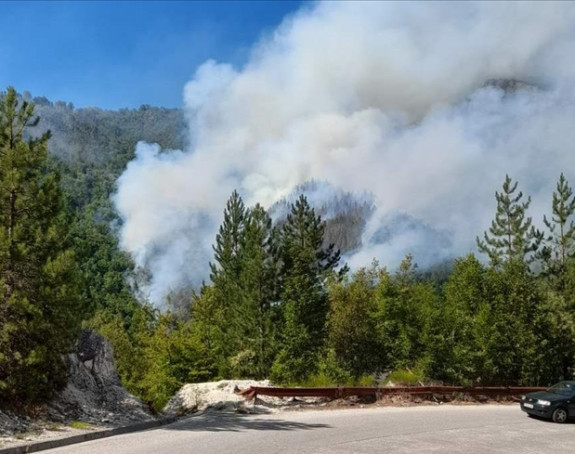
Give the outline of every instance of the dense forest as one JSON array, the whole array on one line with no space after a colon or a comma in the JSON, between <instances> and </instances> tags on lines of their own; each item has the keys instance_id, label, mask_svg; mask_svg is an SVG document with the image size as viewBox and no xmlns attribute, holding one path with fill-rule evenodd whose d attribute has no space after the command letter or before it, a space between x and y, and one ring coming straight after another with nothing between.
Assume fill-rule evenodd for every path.
<instances>
[{"instance_id":1,"label":"dense forest","mask_svg":"<svg viewBox=\"0 0 575 454\"><path fill-rule=\"evenodd\" d=\"M352 273L341 259L340 251L355 248L372 205L346 196L336 200L341 209L326 222L321 218L334 207L312 205L304 193L266 210L259 205L246 207L239 193L232 193L224 209L224 220L214 240L209 282L201 288L177 296L189 304L168 304L163 312L136 298L138 284L146 270L136 270L127 255L120 251L113 227L117 219L109 200L115 181L133 155L137 140L156 141L166 148L182 148L184 120L181 111L148 107L117 112L75 108L67 103L53 103L8 89L0 99L0 405L15 407L45 400L65 382L63 354L72 350L80 329L89 327L105 335L113 345L120 374L127 388L160 409L182 384L222 378L270 378L277 384L372 384L387 380L415 383L429 380L468 385L544 385L572 375L575 369L575 198L566 177L559 175L555 193L549 195L549 214L539 223L529 217L530 199L509 176L495 192L493 222L488 232L477 232L478 255L455 258L453 264L422 273L416 266L417 257L407 255L397 271L375 261Z\"/></svg>"}]
</instances>

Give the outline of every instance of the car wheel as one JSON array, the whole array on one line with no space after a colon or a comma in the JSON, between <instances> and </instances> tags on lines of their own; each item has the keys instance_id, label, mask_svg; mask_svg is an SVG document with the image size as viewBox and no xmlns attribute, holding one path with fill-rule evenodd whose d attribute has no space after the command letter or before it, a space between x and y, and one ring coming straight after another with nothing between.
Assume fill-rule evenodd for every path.
<instances>
[{"instance_id":1,"label":"car wheel","mask_svg":"<svg viewBox=\"0 0 575 454\"><path fill-rule=\"evenodd\" d=\"M567 421L568 416L567 412L564 408L558 407L560 408L555 409L552 415L552 420L557 423L563 423Z\"/></svg>"}]
</instances>

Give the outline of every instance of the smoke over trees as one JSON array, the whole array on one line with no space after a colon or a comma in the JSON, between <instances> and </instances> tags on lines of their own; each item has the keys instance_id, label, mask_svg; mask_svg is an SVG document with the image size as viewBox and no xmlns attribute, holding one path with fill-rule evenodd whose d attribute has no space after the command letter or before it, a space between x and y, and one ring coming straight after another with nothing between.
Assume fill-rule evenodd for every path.
<instances>
[{"instance_id":1,"label":"smoke over trees","mask_svg":"<svg viewBox=\"0 0 575 454\"><path fill-rule=\"evenodd\" d=\"M202 372L195 378L218 377L259 378L272 376L277 383L318 384L374 383L379 375L390 370L403 371L402 379L415 381L430 378L454 384L473 385L542 385L571 376L575 371L575 309L571 288L557 287L556 281L573 282L574 258L567 255L567 267L546 268L541 274L543 261L535 246L529 248L534 260L525 260L523 242L503 244L504 253L519 244L518 252L484 266L474 255L458 258L444 285L438 285L418 272L414 257L407 255L396 273L391 273L376 262L349 275L345 267L338 273L333 272L340 258L331 250L322 249L325 225L302 196L293 202L287 220L275 230L261 206L245 209L241 196L234 190L224 212L224 221L216 238L212 283L206 286L192 299L191 318L180 327L173 327L175 339L186 325L196 343L193 352L205 352L203 365L197 358L179 366ZM496 193L496 217L501 215L501 199L508 197L508 208L521 200L510 177L505 176L503 194ZM511 230L505 234L524 233L529 207L523 204L515 223L508 219ZM567 194L568 183L562 175L557 185ZM556 194L550 210L557 211L558 198ZM564 223L572 222L572 214L564 217Z\"/></svg>"},{"instance_id":2,"label":"smoke over trees","mask_svg":"<svg viewBox=\"0 0 575 454\"><path fill-rule=\"evenodd\" d=\"M236 190L228 200L219 232L214 238L214 259L211 266L212 279L196 293L179 296L192 302L162 314L153 307L136 301L123 278L134 272L129 260L119 252L106 227L93 218L95 212L105 213L105 198L79 211L72 197L66 206L56 185L55 168L64 169L64 179L73 175L73 164L49 163L46 152L47 136L11 148L5 134L1 186L9 195L19 180L21 195L32 189L43 197L23 197L27 204L42 201L42 207L30 205L18 219L24 226L17 233L41 242L43 247L17 251L38 254L37 259L11 267L27 274L6 281L5 293L13 287L14 295L1 306L5 342L26 347L36 338L36 331L64 329L59 351L66 351L80 314L87 324L109 337L115 349L119 371L127 387L160 409L181 384L224 377L261 378L273 376L279 383L319 384L372 383L382 374L395 369L406 380L434 379L456 384L546 384L572 375L575 369L575 309L574 290L575 264L570 241L573 218L572 197L568 181L562 173L542 223L547 229L544 248L528 247L529 259L524 258L529 239L490 245L503 248L503 258L485 265L472 255L456 259L454 268L435 282L432 274L417 271L417 256L407 255L395 273L376 263L349 274L345 266L336 272L340 255L326 245L327 224L316 213L304 195L273 207L275 222L261 205L246 206ZM509 176L504 179L502 193L497 192L495 217L503 219L501 236L529 235L538 221L527 222L530 207ZM58 364L46 351L35 349L34 364L48 368L31 380L10 381L3 375L4 402L40 397L29 390L47 375L57 378ZM3 346L3 371L10 370L11 377L29 373L35 365L5 354L14 348ZM53 324L44 316L41 323L22 323L22 316L31 321L36 300L44 309L58 307L58 318ZM362 204L347 195L340 198L350 219L371 209L369 203ZM11 209L9 203L2 212L5 219L7 280L9 275ZM31 268L44 254L56 257L40 272ZM26 272L51 285L38 294ZM62 220L72 215L73 241L68 242ZM16 160L15 151L34 154L35 159ZM20 102L8 93L5 99L12 107ZM48 388L36 387L51 392L59 383L56 378ZM330 206L319 203L320 210L329 214ZM69 247L81 261L73 262ZM82 299L81 315L76 303Z\"/></svg>"},{"instance_id":3,"label":"smoke over trees","mask_svg":"<svg viewBox=\"0 0 575 454\"><path fill-rule=\"evenodd\" d=\"M150 108L114 113L92 109L76 111L67 103L41 105L50 126L70 135L54 135L54 160L46 156L47 136L28 142L25 134L14 143L3 133L0 172L1 211L0 270L4 285L0 293L0 394L29 396L24 367L39 367L38 380L51 376L54 357L33 347L52 326L73 331L76 283L70 246L77 257L84 322L106 334L115 346L121 376L130 389L159 407L181 383L223 377L274 377L283 382L338 383L374 378L392 369L402 370L415 380L426 377L461 384L542 384L572 376L575 366L575 264L573 260L573 196L568 180L572 178L575 110L575 74L570 57L575 49L575 6L566 2L421 4L417 11L405 3L318 2L287 19L275 32L261 39L242 68L210 61L201 66L185 88L185 112ZM345 244L353 273L338 277L331 274L339 259L325 238L328 234ZM439 282L424 278L414 264L427 265L446 259L456 261ZM15 97L3 97L2 127L17 124L29 114L13 109ZM169 294L182 301L177 314L158 310ZM474 257L476 235L489 230L480 248L488 256ZM546 213L544 237L534 231ZM17 182L24 198L10 199ZM505 171L522 183L523 197ZM187 122L189 138L180 137L181 123ZM346 216L321 201L334 200ZM55 181L61 173L63 199ZM376 257L382 265L364 268Z\"/></svg>"},{"instance_id":4,"label":"smoke over trees","mask_svg":"<svg viewBox=\"0 0 575 454\"><path fill-rule=\"evenodd\" d=\"M248 204L269 208L312 179L346 192L369 195L374 211L361 230L363 234L346 260L356 270L375 259L395 268L410 251L423 267L475 251L474 234L490 228L493 188L500 186L507 171L523 184L522 190L533 198L530 207L533 219L542 218L557 175L562 171L572 180L575 106L575 74L568 57L575 49L575 6L567 2L475 2L410 4L399 2L318 2L287 18L282 25L257 43L243 66L207 61L186 86L184 98L190 145L177 153L140 143L135 157L118 182L115 204L122 219L121 244L139 265L151 269L150 296L160 306L163 296L182 283L198 285L209 276L190 272L211 259L210 245L221 221L220 208L235 188ZM441 242L441 247L429 249L428 242ZM319 187L314 193L329 193L329 187ZM385 225L390 235L379 234ZM194 267L181 266L193 260Z\"/></svg>"}]
</instances>

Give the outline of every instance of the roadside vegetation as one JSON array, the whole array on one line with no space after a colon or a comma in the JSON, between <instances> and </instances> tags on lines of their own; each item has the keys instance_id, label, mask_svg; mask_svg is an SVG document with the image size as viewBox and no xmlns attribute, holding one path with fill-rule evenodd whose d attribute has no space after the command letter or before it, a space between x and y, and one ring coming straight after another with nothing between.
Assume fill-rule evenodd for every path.
<instances>
[{"instance_id":1,"label":"roadside vegetation","mask_svg":"<svg viewBox=\"0 0 575 454\"><path fill-rule=\"evenodd\" d=\"M119 249L113 228L116 218L109 201L115 180L132 156L140 118L155 126L148 140L171 142L167 147L181 147L173 137L173 121L178 112L152 108L117 113L130 121L130 129L112 128L114 114L95 110L90 113L40 99L40 112L46 113L52 127L68 128L69 136L57 135L57 148L49 154L50 135L37 122L33 103L9 88L0 98L0 406L21 407L48 399L66 381L62 355L71 351L80 328L89 326L107 337L114 347L118 370L127 389L160 409L182 384L227 378L271 378L276 384L322 386L341 384L370 386L387 382L415 384L429 379L455 385L545 385L573 376L575 365L575 198L566 177L560 175L554 193L549 195L549 212L537 228L529 215L530 200L509 176L495 195L493 224L487 232L475 232L479 254L456 258L452 268L441 275L420 273L411 254L393 272L377 261L351 273L342 261L338 250L326 240L326 224L303 195L289 206L287 218L276 226L261 205L247 207L235 191L224 208L224 220L214 241L210 281L193 293L174 294L163 312L135 298L134 284L146 278ZM97 136L113 144L115 152L98 154ZM336 233L353 244L340 225Z\"/></svg>"}]
</instances>

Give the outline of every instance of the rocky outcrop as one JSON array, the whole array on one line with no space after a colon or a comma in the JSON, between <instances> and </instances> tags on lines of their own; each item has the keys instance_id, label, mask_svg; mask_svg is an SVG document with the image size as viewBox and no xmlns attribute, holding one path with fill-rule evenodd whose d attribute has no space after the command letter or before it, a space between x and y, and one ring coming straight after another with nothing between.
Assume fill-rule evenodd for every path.
<instances>
[{"instance_id":1,"label":"rocky outcrop","mask_svg":"<svg viewBox=\"0 0 575 454\"><path fill-rule=\"evenodd\" d=\"M82 420L95 423L117 425L137 421L141 421L154 418L149 412L146 404L128 392L122 385L115 366L112 347L104 337L90 330L85 330L79 339L77 352L67 355L68 381L66 388L49 404L47 410L51 419L71 419Z\"/></svg>"},{"instance_id":2,"label":"rocky outcrop","mask_svg":"<svg viewBox=\"0 0 575 454\"><path fill-rule=\"evenodd\" d=\"M84 330L79 338L76 351L67 355L65 359L68 369L68 385L49 403L41 407L35 408L35 417L19 415L12 411L0 411L0 437L9 437L15 434L40 430L54 422L63 423L74 421L83 421L99 426L119 426L154 419L146 404L128 392L122 385L115 365L112 346L104 337L90 330Z\"/></svg>"}]
</instances>

